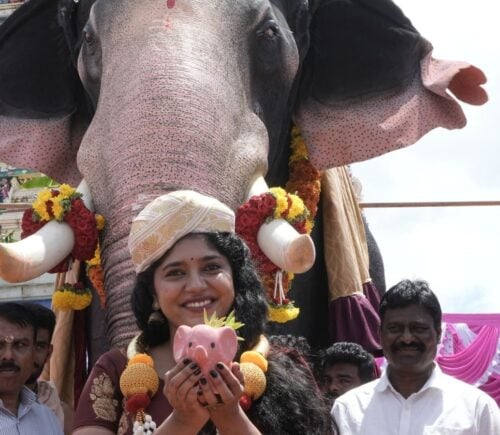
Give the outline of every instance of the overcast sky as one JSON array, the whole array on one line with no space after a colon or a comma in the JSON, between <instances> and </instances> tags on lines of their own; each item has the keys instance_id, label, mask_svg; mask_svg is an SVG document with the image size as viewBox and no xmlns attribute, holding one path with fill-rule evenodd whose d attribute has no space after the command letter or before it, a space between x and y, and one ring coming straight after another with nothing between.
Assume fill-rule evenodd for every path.
<instances>
[{"instance_id":1,"label":"overcast sky","mask_svg":"<svg viewBox=\"0 0 500 435\"><path fill-rule=\"evenodd\" d=\"M477 107L463 105L469 123L464 129L451 131L439 129L430 132L415 145L366 162L353 165L353 173L363 183L363 200L369 202L500 200L500 27L496 3L492 0L395 0L417 29L434 44L434 55L438 58L469 61L483 70L489 79L486 85L490 100L486 105ZM495 207L376 209L366 210L366 216L384 257L388 287L403 278L425 278L437 294L445 312L465 313L500 312L500 206Z\"/></svg>"}]
</instances>

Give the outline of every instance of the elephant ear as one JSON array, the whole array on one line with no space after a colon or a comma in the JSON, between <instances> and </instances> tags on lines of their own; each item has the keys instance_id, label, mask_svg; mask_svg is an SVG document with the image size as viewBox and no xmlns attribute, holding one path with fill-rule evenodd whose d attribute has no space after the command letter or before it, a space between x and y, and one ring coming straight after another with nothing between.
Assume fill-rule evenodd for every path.
<instances>
[{"instance_id":1,"label":"elephant ear","mask_svg":"<svg viewBox=\"0 0 500 435\"><path fill-rule=\"evenodd\" d=\"M237 336L233 328L227 327L222 327L218 332L219 335L217 344L219 349L219 353L223 361L228 362L232 361L237 351Z\"/></svg>"},{"instance_id":2,"label":"elephant ear","mask_svg":"<svg viewBox=\"0 0 500 435\"><path fill-rule=\"evenodd\" d=\"M192 328L186 325L182 325L177 328L173 343L173 352L174 360L177 362L181 361L186 355L187 341L191 334Z\"/></svg>"},{"instance_id":3,"label":"elephant ear","mask_svg":"<svg viewBox=\"0 0 500 435\"><path fill-rule=\"evenodd\" d=\"M432 129L440 126L451 129L464 127L466 120L460 105L446 90L453 92L457 98L472 104L483 104L488 100L485 91L479 86L487 81L481 70L467 63L439 61L431 57L432 46L418 32L395 4L388 0L320 0L312 5L312 19L310 27L310 48L304 61L301 87L294 117L302 132L308 145L312 162L319 170L365 160L412 144Z\"/></svg>"},{"instance_id":4,"label":"elephant ear","mask_svg":"<svg viewBox=\"0 0 500 435\"><path fill-rule=\"evenodd\" d=\"M54 0L38 0L27 2L9 17L0 28L0 161L19 167L39 170L58 180L77 184L81 178L76 166L76 153L86 126L80 111L83 92L76 70L73 64L62 27L58 23L58 2Z\"/></svg>"}]
</instances>

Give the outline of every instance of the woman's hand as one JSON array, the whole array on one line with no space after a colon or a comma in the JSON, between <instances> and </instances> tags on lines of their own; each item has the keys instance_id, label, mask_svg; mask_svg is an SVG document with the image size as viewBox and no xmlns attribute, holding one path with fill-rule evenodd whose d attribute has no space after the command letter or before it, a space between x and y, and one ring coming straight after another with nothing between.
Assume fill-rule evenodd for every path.
<instances>
[{"instance_id":1,"label":"woman's hand","mask_svg":"<svg viewBox=\"0 0 500 435\"><path fill-rule=\"evenodd\" d=\"M212 414L217 411L218 414L235 411L239 404L239 400L244 390L243 384L244 380L238 363L231 363L231 370L224 363L217 363L216 367L209 372L208 378L201 377L199 381L200 388L203 393L198 399L201 404Z\"/></svg>"},{"instance_id":2,"label":"woman's hand","mask_svg":"<svg viewBox=\"0 0 500 435\"><path fill-rule=\"evenodd\" d=\"M201 371L197 364L186 358L166 373L165 382L164 393L173 408L172 418L185 427L196 428L200 430L209 418L209 411L202 406L198 400L199 390L198 386L199 380L202 376Z\"/></svg>"}]
</instances>

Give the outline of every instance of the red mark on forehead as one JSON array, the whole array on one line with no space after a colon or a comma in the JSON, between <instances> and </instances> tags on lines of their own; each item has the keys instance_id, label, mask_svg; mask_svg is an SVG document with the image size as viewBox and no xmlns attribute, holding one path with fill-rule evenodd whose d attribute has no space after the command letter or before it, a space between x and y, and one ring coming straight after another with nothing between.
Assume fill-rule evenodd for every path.
<instances>
[{"instance_id":1,"label":"red mark on forehead","mask_svg":"<svg viewBox=\"0 0 500 435\"><path fill-rule=\"evenodd\" d=\"M175 0L167 0L167 8L171 9L172 8L175 6Z\"/></svg>"}]
</instances>

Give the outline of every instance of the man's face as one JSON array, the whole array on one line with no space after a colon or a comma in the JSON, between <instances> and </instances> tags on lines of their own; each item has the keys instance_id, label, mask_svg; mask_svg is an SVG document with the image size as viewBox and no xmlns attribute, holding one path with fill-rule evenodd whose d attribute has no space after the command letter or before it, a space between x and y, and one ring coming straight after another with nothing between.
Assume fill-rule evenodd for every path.
<instances>
[{"instance_id":1,"label":"man's face","mask_svg":"<svg viewBox=\"0 0 500 435\"><path fill-rule=\"evenodd\" d=\"M43 370L45 364L50 356L52 352L52 346L50 343L50 334L48 329L38 328L35 346L35 363L34 361L35 370L34 371L26 383L30 384L34 383L40 376Z\"/></svg>"},{"instance_id":2,"label":"man's face","mask_svg":"<svg viewBox=\"0 0 500 435\"><path fill-rule=\"evenodd\" d=\"M355 364L344 362L340 362L326 366L323 372L323 376L321 382L321 388L326 397L333 402L340 396L350 390L362 384L362 382L359 376L359 372L358 368Z\"/></svg>"},{"instance_id":3,"label":"man's face","mask_svg":"<svg viewBox=\"0 0 500 435\"><path fill-rule=\"evenodd\" d=\"M421 305L411 305L404 308L388 309L385 313L384 319L381 328L381 342L385 356L389 363L391 370L412 374L424 373L432 368L441 332L435 329L433 320L430 314Z\"/></svg>"},{"instance_id":4,"label":"man's face","mask_svg":"<svg viewBox=\"0 0 500 435\"><path fill-rule=\"evenodd\" d=\"M35 351L34 340L34 332L32 326L23 327L13 324L0 317L0 397L18 394L22 387L33 372L34 368Z\"/></svg>"}]
</instances>

